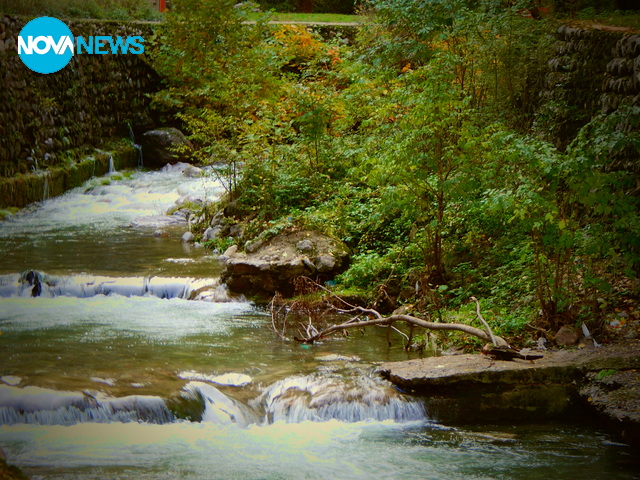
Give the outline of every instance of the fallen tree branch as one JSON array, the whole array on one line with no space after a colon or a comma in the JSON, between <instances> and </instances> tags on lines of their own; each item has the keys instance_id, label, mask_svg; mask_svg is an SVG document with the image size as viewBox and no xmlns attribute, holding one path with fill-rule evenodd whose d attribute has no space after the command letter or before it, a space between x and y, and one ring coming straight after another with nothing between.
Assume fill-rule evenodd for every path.
<instances>
[{"instance_id":1,"label":"fallen tree branch","mask_svg":"<svg viewBox=\"0 0 640 480\"><path fill-rule=\"evenodd\" d=\"M479 302L476 297L472 296L470 298L476 305L476 314L478 318L485 327L490 337L491 342L495 347L499 346L497 339L493 333L491 328L482 316L480 310L480 306Z\"/></svg>"},{"instance_id":2,"label":"fallen tree branch","mask_svg":"<svg viewBox=\"0 0 640 480\"><path fill-rule=\"evenodd\" d=\"M496 346L508 346L507 342L499 336L495 336L480 314L478 301L472 297L476 302L478 316L488 331L464 324L450 323L437 323L413 316L404 314L395 314L385 317L376 310L353 305L319 283L305 277L301 277L329 295L346 307L340 308L335 305L329 305L330 309L341 314L356 314L348 320L337 325L332 325L319 331L314 327L310 315L308 325L298 324L304 330L298 329L299 337L293 337L296 342L310 344L336 332L340 331L344 333L350 328L360 328L372 325L387 327L387 340L390 346L390 336L392 329L403 336L409 346L412 339L414 325L430 330L447 330L460 331L487 341L491 341ZM393 322L404 322L410 327L410 334L408 335L394 327ZM272 323L275 331L276 322L273 316L275 312L272 308ZM281 335L284 336L284 327ZM363 315L368 319L362 319Z\"/></svg>"},{"instance_id":3,"label":"fallen tree branch","mask_svg":"<svg viewBox=\"0 0 640 480\"><path fill-rule=\"evenodd\" d=\"M294 337L297 342L310 344L337 331L357 327L363 327L373 325L390 325L394 322L398 321L432 330L457 330L477 337L487 341L491 341L490 337L485 331L465 324L447 323L438 323L432 322L409 315L392 315L388 317L383 317L378 313L379 318L359 321L354 321L353 318L348 321L338 325L333 325L321 331L314 335L304 338ZM507 345L506 341L500 337L494 336L498 345ZM359 307L355 307L355 309L366 310Z\"/></svg>"}]
</instances>

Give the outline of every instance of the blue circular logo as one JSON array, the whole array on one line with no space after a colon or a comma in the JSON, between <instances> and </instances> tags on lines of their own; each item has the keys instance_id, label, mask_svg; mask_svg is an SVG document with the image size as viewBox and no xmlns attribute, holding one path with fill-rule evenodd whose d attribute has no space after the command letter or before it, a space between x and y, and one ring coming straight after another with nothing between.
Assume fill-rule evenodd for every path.
<instances>
[{"instance_id":1,"label":"blue circular logo","mask_svg":"<svg viewBox=\"0 0 640 480\"><path fill-rule=\"evenodd\" d=\"M27 23L20 32L18 40L18 53L23 63L30 69L35 72L46 74L57 72L68 64L74 53L74 38L71 31L66 24L56 18L48 17L39 17Z\"/></svg>"}]
</instances>

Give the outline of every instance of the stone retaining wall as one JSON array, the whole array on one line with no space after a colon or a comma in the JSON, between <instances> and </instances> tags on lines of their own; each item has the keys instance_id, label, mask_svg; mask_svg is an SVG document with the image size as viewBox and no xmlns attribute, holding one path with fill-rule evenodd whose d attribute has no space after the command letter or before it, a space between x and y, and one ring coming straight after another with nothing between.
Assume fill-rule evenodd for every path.
<instances>
[{"instance_id":1,"label":"stone retaining wall","mask_svg":"<svg viewBox=\"0 0 640 480\"><path fill-rule=\"evenodd\" d=\"M146 62L145 55L129 54L75 55L67 66L58 72L45 75L32 72L19 59L16 46L19 32L29 19L21 17L3 16L0 20L0 176L8 177L37 169L42 170L67 165L87 153L86 147L98 147L114 136L127 137L130 124L137 132L151 127L149 100L145 94L158 90L159 77ZM152 32L152 24L126 22L69 20L65 21L74 35L86 37L95 35L124 36L140 35L148 42Z\"/></svg>"},{"instance_id":2,"label":"stone retaining wall","mask_svg":"<svg viewBox=\"0 0 640 480\"><path fill-rule=\"evenodd\" d=\"M640 35L634 34L635 35L624 36L617 41L613 51L614 58L607 64L605 79L603 85L603 93L601 97L601 106L604 113L609 113L617 108L620 104L625 103L633 105L640 105Z\"/></svg>"},{"instance_id":3,"label":"stone retaining wall","mask_svg":"<svg viewBox=\"0 0 640 480\"><path fill-rule=\"evenodd\" d=\"M545 88L541 93L543 105L538 113L537 125L540 131L563 150L575 136L579 129L599 113L610 113L619 107L623 101L633 105L640 105L640 36L624 30L597 28L586 29L562 25L556 33L555 55L549 60Z\"/></svg>"},{"instance_id":4,"label":"stone retaining wall","mask_svg":"<svg viewBox=\"0 0 640 480\"><path fill-rule=\"evenodd\" d=\"M139 164L139 151L132 146L122 146L111 152L97 151L93 154L72 165L64 167L55 167L45 171L19 175L9 178L0 178L0 208L13 207L24 207L32 203L37 202L60 195L73 188L80 186L87 180L94 176L100 176L109 172L111 158L115 170L134 168Z\"/></svg>"}]
</instances>

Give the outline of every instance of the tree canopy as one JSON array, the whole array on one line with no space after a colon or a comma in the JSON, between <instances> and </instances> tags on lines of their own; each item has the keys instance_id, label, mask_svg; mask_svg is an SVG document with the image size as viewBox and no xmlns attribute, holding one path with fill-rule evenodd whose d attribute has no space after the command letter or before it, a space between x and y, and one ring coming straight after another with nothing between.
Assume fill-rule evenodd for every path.
<instances>
[{"instance_id":1,"label":"tree canopy","mask_svg":"<svg viewBox=\"0 0 640 480\"><path fill-rule=\"evenodd\" d=\"M559 149L547 117L544 132L538 126L544 100L540 95L558 21L547 17L536 19L529 2L372 0L367 6L370 17L353 43L339 36L327 41L303 25L268 25L268 15L247 26L247 9L225 0L176 0L158 37L154 63L166 80L166 88L154 98L168 114L175 110L197 148L198 161L219 164L237 216L244 220L244 240L287 229L315 228L343 239L354 252L352 266L337 279L337 289L357 291L378 309L408 302L415 309L439 317L470 309L469 296L481 297L492 314L493 328L502 335L521 330L527 324L546 331L585 321L596 331L616 304L637 303L640 250L638 163L640 151L640 106L622 105L613 113L596 115Z\"/></svg>"}]
</instances>

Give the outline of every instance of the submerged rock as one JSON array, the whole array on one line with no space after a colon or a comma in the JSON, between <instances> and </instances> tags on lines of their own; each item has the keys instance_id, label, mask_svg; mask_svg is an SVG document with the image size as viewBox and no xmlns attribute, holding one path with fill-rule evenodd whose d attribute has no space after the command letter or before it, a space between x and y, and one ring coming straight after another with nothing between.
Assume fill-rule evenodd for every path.
<instances>
[{"instance_id":1,"label":"submerged rock","mask_svg":"<svg viewBox=\"0 0 640 480\"><path fill-rule=\"evenodd\" d=\"M313 231L298 231L279 235L269 240L252 242L245 247L246 252L240 252L235 248L230 248L219 258L225 267L221 278L233 292L254 295L273 295L276 291L286 296L294 293L293 279L300 276L308 276L322 282L330 280L346 268L349 254L348 249L341 241ZM311 249L305 247L313 245Z\"/></svg>"},{"instance_id":2,"label":"submerged rock","mask_svg":"<svg viewBox=\"0 0 640 480\"><path fill-rule=\"evenodd\" d=\"M6 459L0 457L0 479L5 480L30 480L19 468L12 465L8 465L5 460Z\"/></svg>"},{"instance_id":3,"label":"submerged rock","mask_svg":"<svg viewBox=\"0 0 640 480\"><path fill-rule=\"evenodd\" d=\"M153 228L157 231L163 228L177 227L181 227L185 226L187 222L184 217L177 215L150 215L135 218L131 221L130 226L136 228ZM163 234L158 236L164 236Z\"/></svg>"}]
</instances>

